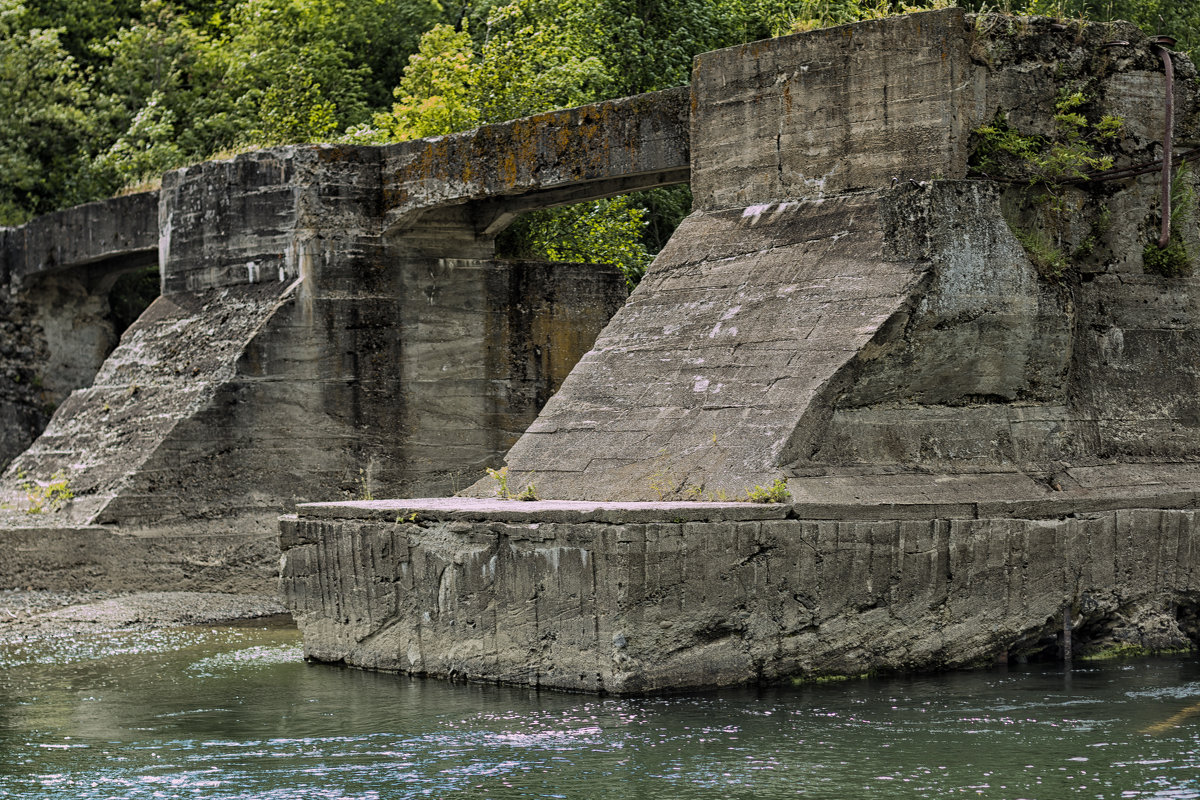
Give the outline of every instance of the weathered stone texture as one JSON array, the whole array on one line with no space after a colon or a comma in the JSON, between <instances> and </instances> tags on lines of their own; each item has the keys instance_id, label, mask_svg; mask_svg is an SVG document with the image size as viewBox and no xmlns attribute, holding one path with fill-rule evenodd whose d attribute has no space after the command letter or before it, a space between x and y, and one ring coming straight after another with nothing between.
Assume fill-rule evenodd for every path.
<instances>
[{"instance_id":1,"label":"weathered stone texture","mask_svg":"<svg viewBox=\"0 0 1200 800\"><path fill-rule=\"evenodd\" d=\"M481 231L506 212L570 203L689 180L688 89L681 87L484 126L462 133L401 143L383 148L383 178L386 227L411 224L408 218L434 207L471 200L502 198L502 203L480 205L477 223ZM521 196L537 196L531 204L522 204Z\"/></svg>"},{"instance_id":2,"label":"weathered stone texture","mask_svg":"<svg viewBox=\"0 0 1200 800\"><path fill-rule=\"evenodd\" d=\"M690 486L699 491L736 493L791 457L787 449L810 406L829 402L830 380L899 308L922 275L915 261L879 258L882 236L878 197L863 196L768 205L746 210L694 214L685 221L627 303L506 459L513 469L533 473L545 496L596 499L649 499Z\"/></svg>"},{"instance_id":3,"label":"weathered stone texture","mask_svg":"<svg viewBox=\"0 0 1200 800\"><path fill-rule=\"evenodd\" d=\"M49 417L40 389L35 365L46 357L45 344L33 319L33 309L26 303L0 289L0 421L0 467L7 465L11 459L26 449L45 426Z\"/></svg>"},{"instance_id":4,"label":"weathered stone texture","mask_svg":"<svg viewBox=\"0 0 1200 800\"><path fill-rule=\"evenodd\" d=\"M143 192L87 204L41 216L12 231L5 247L11 281L20 282L41 274L69 270L80 273L79 267L94 267L93 273L97 278L133 261L138 267L148 262L146 256L156 251L158 238L157 221L158 192Z\"/></svg>"},{"instance_id":5,"label":"weathered stone texture","mask_svg":"<svg viewBox=\"0 0 1200 800\"><path fill-rule=\"evenodd\" d=\"M49 525L21 528L5 528L0 534L5 559L0 570L4 586L62 591L98 590L127 593L140 587L168 588L174 591L198 591L273 594L277 584L278 548L274 532L231 530L203 535L177 527L132 535L113 526L70 524L63 527Z\"/></svg>"},{"instance_id":6,"label":"weathered stone texture","mask_svg":"<svg viewBox=\"0 0 1200 800\"><path fill-rule=\"evenodd\" d=\"M977 75L970 58L971 40L960 8L855 24L756 42L697 56L693 81L692 148L692 185L696 209L708 211L803 197L818 197L884 187L894 178L962 177L966 172L968 135L972 127Z\"/></svg>"},{"instance_id":7,"label":"weathered stone texture","mask_svg":"<svg viewBox=\"0 0 1200 800\"><path fill-rule=\"evenodd\" d=\"M1128 508L1061 519L944 517L928 505L911 519L860 519L806 520L799 508L785 519L722 521L720 506L710 506L709 521L675 522L666 508L657 522L600 521L517 523L476 511L471 521L437 521L447 510L426 509L413 500L411 522L360 519L365 509L342 507L342 519L309 517L307 508L282 522L283 593L305 635L306 654L316 660L423 675L613 693L690 689L800 677L963 667L1054 649L1064 607L1071 610L1076 654L1117 643L1154 647L1185 645L1196 633L1177 620L1195 607L1200 554L1194 546L1195 512Z\"/></svg>"},{"instance_id":8,"label":"weathered stone texture","mask_svg":"<svg viewBox=\"0 0 1200 800\"><path fill-rule=\"evenodd\" d=\"M3 230L0 242L0 316L5 327L0 343L4 370L0 374L0 469L27 448L44 428L52 412L73 390L88 386L118 339L108 304L108 293L118 276L154 263L157 246L157 192L146 192L80 206L39 217L22 226Z\"/></svg>"},{"instance_id":9,"label":"weathered stone texture","mask_svg":"<svg viewBox=\"0 0 1200 800\"><path fill-rule=\"evenodd\" d=\"M471 482L502 457L625 297L624 280L616 269L589 265L496 261L491 240L451 209L430 216L429 225L381 235L379 148L317 146L260 151L168 174L159 205L164 293L126 334L91 386L70 395L42 437L5 473L8 528L101 524L167 548L185 531L203 551L234 552L238 535L251 550L293 503L385 493L396 495L447 493ZM75 562L18 549L0 568L0 581L53 586ZM18 484L23 480L47 481L61 471L77 496L62 512L29 520ZM227 567L261 590L266 570L233 560ZM97 547L96 565L121 548ZM155 586L163 571L150 570L141 586Z\"/></svg>"},{"instance_id":10,"label":"weathered stone texture","mask_svg":"<svg viewBox=\"0 0 1200 800\"><path fill-rule=\"evenodd\" d=\"M1003 113L1024 131L1050 134L1060 92L1086 86L1089 120L1114 112L1138 117L1109 148L1120 166L1153 156L1162 131L1161 70L1144 34L1127 24L1071 26L946 10L819 31L732 48L698 57L693 86L692 143L694 210L588 355L506 458L511 470L545 497L628 499L734 496L786 474L797 492L806 477L847 471L1024 472L1045 479L1066 464L1197 456L1192 306L1200 286L1194 278L1145 275L1142 250L1154 238L1157 177L1145 176L1096 187L1061 187L1055 206L1021 185L966 179L976 128ZM1195 69L1177 55L1178 138L1197 135ZM1073 263L1057 280L1041 274L1013 229ZM1179 214L1175 225L1200 252L1196 215ZM483 481L469 492L484 495L491 487ZM1131 44L1105 47L1115 37Z\"/></svg>"}]
</instances>

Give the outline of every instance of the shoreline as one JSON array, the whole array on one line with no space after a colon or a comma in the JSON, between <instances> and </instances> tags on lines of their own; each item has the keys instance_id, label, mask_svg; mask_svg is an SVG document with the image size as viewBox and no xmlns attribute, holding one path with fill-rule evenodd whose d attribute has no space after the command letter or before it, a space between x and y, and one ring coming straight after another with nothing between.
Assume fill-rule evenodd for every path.
<instances>
[{"instance_id":1,"label":"shoreline","mask_svg":"<svg viewBox=\"0 0 1200 800\"><path fill-rule=\"evenodd\" d=\"M233 626L294 627L292 618L278 596L233 594L213 592L138 592L126 593L106 591L73 592L0 589L0 645L30 644L39 640L64 636L211 625Z\"/></svg>"}]
</instances>

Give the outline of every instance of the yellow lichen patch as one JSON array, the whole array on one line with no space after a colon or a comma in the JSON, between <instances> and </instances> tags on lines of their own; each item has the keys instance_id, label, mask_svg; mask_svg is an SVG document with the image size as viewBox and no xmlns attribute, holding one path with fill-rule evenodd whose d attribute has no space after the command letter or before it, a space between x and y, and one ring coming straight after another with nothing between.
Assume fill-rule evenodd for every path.
<instances>
[{"instance_id":1,"label":"yellow lichen patch","mask_svg":"<svg viewBox=\"0 0 1200 800\"><path fill-rule=\"evenodd\" d=\"M497 172L498 177L502 185L511 186L515 185L517 177L518 171L517 157L515 152L510 151L504 155L500 162Z\"/></svg>"}]
</instances>

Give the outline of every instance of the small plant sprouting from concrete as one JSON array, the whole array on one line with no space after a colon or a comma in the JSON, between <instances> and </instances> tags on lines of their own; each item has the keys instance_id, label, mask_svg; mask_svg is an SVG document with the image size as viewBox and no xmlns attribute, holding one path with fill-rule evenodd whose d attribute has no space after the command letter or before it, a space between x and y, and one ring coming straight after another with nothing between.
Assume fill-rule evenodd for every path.
<instances>
[{"instance_id":1,"label":"small plant sprouting from concrete","mask_svg":"<svg viewBox=\"0 0 1200 800\"><path fill-rule=\"evenodd\" d=\"M1066 87L1059 90L1054 106L1052 135L1026 134L1011 126L1006 112L998 111L992 122L975 130L971 164L975 174L1012 184L1025 184L1024 193L1041 209L1038 215L1051 229L1062 230L1066 220L1083 210L1065 190L1072 184L1084 183L1113 166L1114 158L1102 151L1119 140L1125 125L1122 118L1105 113L1093 124L1083 113L1092 100L1080 87ZM1094 221L1089 237L1073 252L1065 249L1061 237L1047 232L1040 223L1035 229L1019 226L1006 210L1010 227L1041 276L1052 283L1062 284L1071 269L1073 259L1085 259L1090 256L1108 224L1107 219ZM1101 214L1107 217L1107 208L1102 208Z\"/></svg>"},{"instance_id":2,"label":"small plant sprouting from concrete","mask_svg":"<svg viewBox=\"0 0 1200 800\"><path fill-rule=\"evenodd\" d=\"M17 475L20 488L25 492L28 505L24 512L31 514L37 514L60 511L75 496L69 485L69 476L61 470L54 473L48 482L41 482L26 476L23 471L18 471Z\"/></svg>"},{"instance_id":3,"label":"small plant sprouting from concrete","mask_svg":"<svg viewBox=\"0 0 1200 800\"><path fill-rule=\"evenodd\" d=\"M522 489L514 493L509 486L509 468L505 466L498 470L489 468L487 470L488 475L497 481L498 485L496 493L497 497L507 500L528 501L533 501L537 500L535 484L531 481Z\"/></svg>"},{"instance_id":4,"label":"small plant sprouting from concrete","mask_svg":"<svg viewBox=\"0 0 1200 800\"><path fill-rule=\"evenodd\" d=\"M1069 266L1067 258L1063 251L1054 245L1045 234L1039 231L1029 231L1014 227L1013 232L1031 261L1043 277L1052 282L1059 282L1065 276Z\"/></svg>"},{"instance_id":5,"label":"small plant sprouting from concrete","mask_svg":"<svg viewBox=\"0 0 1200 800\"><path fill-rule=\"evenodd\" d=\"M360 467L358 481L360 486L359 500L372 501L375 499L371 486L371 481L369 473Z\"/></svg>"},{"instance_id":6,"label":"small plant sprouting from concrete","mask_svg":"<svg viewBox=\"0 0 1200 800\"><path fill-rule=\"evenodd\" d=\"M746 501L756 503L784 503L791 499L791 495L787 488L786 478L780 476L768 487L756 486L746 492Z\"/></svg>"},{"instance_id":7,"label":"small plant sprouting from concrete","mask_svg":"<svg viewBox=\"0 0 1200 800\"><path fill-rule=\"evenodd\" d=\"M1191 268L1191 263L1186 247L1182 241L1172 237L1170 242L1166 248L1159 248L1157 242L1147 245L1143 252L1143 263L1146 271L1155 273L1168 277L1178 276L1189 272Z\"/></svg>"}]
</instances>

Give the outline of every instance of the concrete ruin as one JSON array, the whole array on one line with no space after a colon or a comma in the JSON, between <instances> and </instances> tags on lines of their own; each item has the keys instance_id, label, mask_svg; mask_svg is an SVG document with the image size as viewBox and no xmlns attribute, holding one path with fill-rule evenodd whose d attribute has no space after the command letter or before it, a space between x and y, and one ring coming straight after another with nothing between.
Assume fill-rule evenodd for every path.
<instances>
[{"instance_id":1,"label":"concrete ruin","mask_svg":"<svg viewBox=\"0 0 1200 800\"><path fill-rule=\"evenodd\" d=\"M77 277L101 272L120 257L144 262L147 251L159 262L162 292L109 354L89 361L94 378L82 371L39 438L13 459L3 476L0 585L60 588L160 588L256 591L273 589L278 571L277 517L298 502L358 497L445 494L467 486L500 460L626 297L624 278L614 267L496 260L494 238L518 213L687 179L687 93L677 90L542 115L456 135L383 147L299 146L257 151L168 173L159 192L70 210L6 233L9 296L38 299L40 271ZM68 307L41 318L35 335L77 324L80 314ZM74 499L50 514L45 494L53 482L66 480ZM137 234L109 234L124 224Z\"/></svg>"},{"instance_id":2,"label":"concrete ruin","mask_svg":"<svg viewBox=\"0 0 1200 800\"><path fill-rule=\"evenodd\" d=\"M1199 635L1194 509L1200 496L1200 419L1196 410L1200 284L1190 270L1158 274L1159 176L1151 170L1164 138L1164 78L1159 46L1134 27L967 14L951 9L784 37L698 56L691 86L691 180L695 207L630 297L507 456L511 493L533 484L540 502L497 501L495 480L479 481L464 498L305 505L282 522L283 585L313 659L406 673L600 692L644 692L897 669L947 668L1063 651L1192 646ZM1028 177L984 174L979 155L1001 128L1056 142L1062 125L1122 171L1033 185ZM1196 69L1175 55L1175 141L1200 142ZM1179 251L1200 253L1195 210L1180 210L1173 221ZM778 504L729 503L782 479L791 497ZM1097 134L1106 116L1121 118L1118 137ZM1195 190L1195 177L1180 170L1179 187Z\"/></svg>"},{"instance_id":3,"label":"concrete ruin","mask_svg":"<svg viewBox=\"0 0 1200 800\"><path fill-rule=\"evenodd\" d=\"M1189 262L1200 247L1195 205L1176 208L1169 254L1157 247L1164 110L1162 46L1133 27L966 13L950 9L772 39L698 57L690 86L383 148L317 145L260 151L167 174L160 193L73 210L4 233L6 302L24 303L2 403L32 409L38 400L14 383L58 345L29 292L35 273L95 286L152 253L161 268L162 294L100 364L92 347L44 433L8 466L0 580L9 585L257 590L271 580L282 549L282 588L313 658L372 669L586 691L642 692L866 672L963 666L1066 650L1190 647L1199 637L1195 510L1200 500L1200 285ZM617 274L574 265L513 264L494 260L493 237L523 211L686 180L696 205L627 302ZM1173 137L1186 157L1200 148L1200 98L1194 66L1176 54ZM1013 131L1060 172L1041 184L997 168L982 156ZM68 473L76 498L58 513L26 514L19 484ZM504 454L512 494L534 485L535 503L497 499L494 479L474 480ZM788 488L783 503L732 502L771 485ZM1180 201L1199 188L1191 172L1175 171ZM417 499L345 501L363 494ZM121 224L76 221L121 214Z\"/></svg>"}]
</instances>

